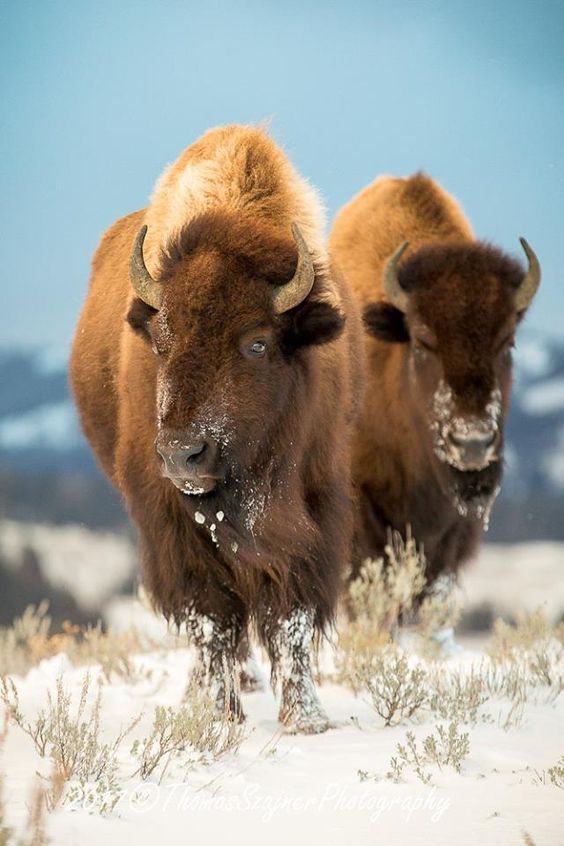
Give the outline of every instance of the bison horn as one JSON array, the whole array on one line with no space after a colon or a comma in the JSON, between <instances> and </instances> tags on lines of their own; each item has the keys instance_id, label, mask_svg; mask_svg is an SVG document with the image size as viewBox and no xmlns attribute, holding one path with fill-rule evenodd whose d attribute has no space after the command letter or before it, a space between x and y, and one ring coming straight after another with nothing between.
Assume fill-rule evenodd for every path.
<instances>
[{"instance_id":1,"label":"bison horn","mask_svg":"<svg viewBox=\"0 0 564 846\"><path fill-rule=\"evenodd\" d=\"M303 302L310 293L314 283L315 273L312 258L307 245L297 225L292 223L292 233L298 249L298 260L296 270L292 279L283 285L276 286L273 296L273 306L275 314L281 314L288 311Z\"/></svg>"},{"instance_id":2,"label":"bison horn","mask_svg":"<svg viewBox=\"0 0 564 846\"><path fill-rule=\"evenodd\" d=\"M145 264L143 253L143 245L148 228L145 224L138 232L130 258L130 281L138 297L151 307L157 310L161 307L162 301L162 290L161 285L152 278Z\"/></svg>"},{"instance_id":3,"label":"bison horn","mask_svg":"<svg viewBox=\"0 0 564 846\"><path fill-rule=\"evenodd\" d=\"M525 238L521 237L520 242L527 257L528 263L528 268L522 283L516 293L515 302L518 313L524 311L528 306L532 300L540 283L541 275L540 265L537 257Z\"/></svg>"},{"instance_id":4,"label":"bison horn","mask_svg":"<svg viewBox=\"0 0 564 846\"><path fill-rule=\"evenodd\" d=\"M383 286L385 294L391 303L398 309L403 312L407 311L409 300L409 296L405 290L400 285L397 273L398 264L402 256L409 245L409 241L404 241L396 250L389 259L385 267L383 275Z\"/></svg>"}]
</instances>

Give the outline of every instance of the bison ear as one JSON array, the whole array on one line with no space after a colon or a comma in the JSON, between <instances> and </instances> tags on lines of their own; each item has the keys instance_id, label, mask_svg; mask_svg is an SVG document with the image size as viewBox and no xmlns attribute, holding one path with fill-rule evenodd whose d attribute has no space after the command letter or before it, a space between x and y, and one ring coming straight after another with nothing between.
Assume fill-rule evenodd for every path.
<instances>
[{"instance_id":1,"label":"bison ear","mask_svg":"<svg viewBox=\"0 0 564 846\"><path fill-rule=\"evenodd\" d=\"M340 336L344 328L345 322L345 317L338 309L326 302L320 301L310 301L306 301L293 311L287 314L289 323L284 333L286 343L289 348L294 349L303 346L324 344L334 340Z\"/></svg>"},{"instance_id":2,"label":"bison ear","mask_svg":"<svg viewBox=\"0 0 564 846\"><path fill-rule=\"evenodd\" d=\"M390 304L385 302L378 302L370 305L364 310L363 317L363 321L367 331L370 335L379 340L395 343L405 343L411 340L404 313Z\"/></svg>"},{"instance_id":3,"label":"bison ear","mask_svg":"<svg viewBox=\"0 0 564 846\"><path fill-rule=\"evenodd\" d=\"M158 312L153 308L139 298L135 298L132 302L129 310L125 318L133 330L150 341L149 323L150 319Z\"/></svg>"}]
</instances>

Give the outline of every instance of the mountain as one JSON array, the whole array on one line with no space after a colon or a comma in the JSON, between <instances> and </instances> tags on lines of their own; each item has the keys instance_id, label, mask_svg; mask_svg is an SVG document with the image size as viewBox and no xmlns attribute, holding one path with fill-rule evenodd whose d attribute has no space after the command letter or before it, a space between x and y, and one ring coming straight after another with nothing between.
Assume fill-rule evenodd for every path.
<instances>
[{"instance_id":1,"label":"mountain","mask_svg":"<svg viewBox=\"0 0 564 846\"><path fill-rule=\"evenodd\" d=\"M64 522L68 517L49 514L49 509L69 509L73 519L90 524L112 525L125 519L117 498L102 479L80 430L67 383L65 356L47 350L19 351L0 350L0 473L4 488L10 489L3 509L12 516L24 518L46 509L48 518ZM515 353L515 383L507 431L506 468L503 490L495 510L492 525L492 538L519 540L534 537L564 538L564 504L564 341L549 339L526 331L521 334Z\"/></svg>"}]
</instances>

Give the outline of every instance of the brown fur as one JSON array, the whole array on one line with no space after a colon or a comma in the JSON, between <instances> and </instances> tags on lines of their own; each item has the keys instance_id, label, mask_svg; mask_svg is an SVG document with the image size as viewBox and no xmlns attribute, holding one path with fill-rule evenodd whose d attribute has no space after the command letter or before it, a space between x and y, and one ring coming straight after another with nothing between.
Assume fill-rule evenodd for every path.
<instances>
[{"instance_id":1,"label":"brown fur","mask_svg":"<svg viewBox=\"0 0 564 846\"><path fill-rule=\"evenodd\" d=\"M349 559L351 534L350 431L359 392L360 320L343 279L328 263L320 227L323 218L311 189L294 173L285 156L262 131L240 127L228 127L210 132L186 150L160 181L150 207L122 218L107 231L95 255L89 292L77 329L71 361L71 380L83 428L104 470L121 491L138 528L147 587L164 614L180 623L194 611L221 621L238 636L253 617L264 640L271 623L297 605L314 609L318 630L330 622L339 590L341 571ZM201 496L184 495L164 476L154 447L159 425L180 432L202 423L220 427L226 477L214 492ZM303 304L281 317L272 313L272 285L287 282L295 272L297 253L289 226L296 221L314 254L316 274L313 291ZM144 222L148 224L146 263L164 287L164 304L158 312L135 298L128 277L128 263L135 236ZM238 348L255 326L269 340L268 360L248 362ZM204 527L194 521L196 511L206 516ZM217 546L208 527L216 524ZM215 515L221 510L226 516L220 523Z\"/></svg>"},{"instance_id":2,"label":"brown fur","mask_svg":"<svg viewBox=\"0 0 564 846\"><path fill-rule=\"evenodd\" d=\"M501 478L503 422L510 398L511 360L509 349L518 320L513 297L525 274L521 266L495 248L476 241L458 204L425 174L418 174L406 179L382 177L359 194L337 215L330 241L331 252L351 284L359 305L364 308L367 381L364 404L353 450L353 477L359 493L355 556L356 568L365 557L383 555L389 527L404 532L409 524L417 541L423 545L428 561L428 577L431 582L441 573L455 571L473 552L482 536L484 520ZM433 398L440 383L451 388L453 412L460 419L483 416L495 387L501 393L501 439L497 459L480 471L461 471L440 460L433 447ZM398 276L401 286L410 293L410 304L406 315L385 301L381 275L387 260L405 239L411 244L401 263Z\"/></svg>"}]
</instances>

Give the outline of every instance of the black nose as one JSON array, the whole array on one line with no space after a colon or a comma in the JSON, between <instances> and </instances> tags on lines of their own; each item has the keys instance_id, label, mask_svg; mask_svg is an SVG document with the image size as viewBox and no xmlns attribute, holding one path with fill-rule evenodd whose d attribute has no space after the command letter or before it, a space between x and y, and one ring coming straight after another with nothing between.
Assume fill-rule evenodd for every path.
<instances>
[{"instance_id":1,"label":"black nose","mask_svg":"<svg viewBox=\"0 0 564 846\"><path fill-rule=\"evenodd\" d=\"M202 438L186 443L179 438L164 437L158 440L156 444L157 451L163 460L165 474L174 481L179 483L190 480L209 479L215 477L215 467L217 455L217 446L214 440L207 438Z\"/></svg>"}]
</instances>

